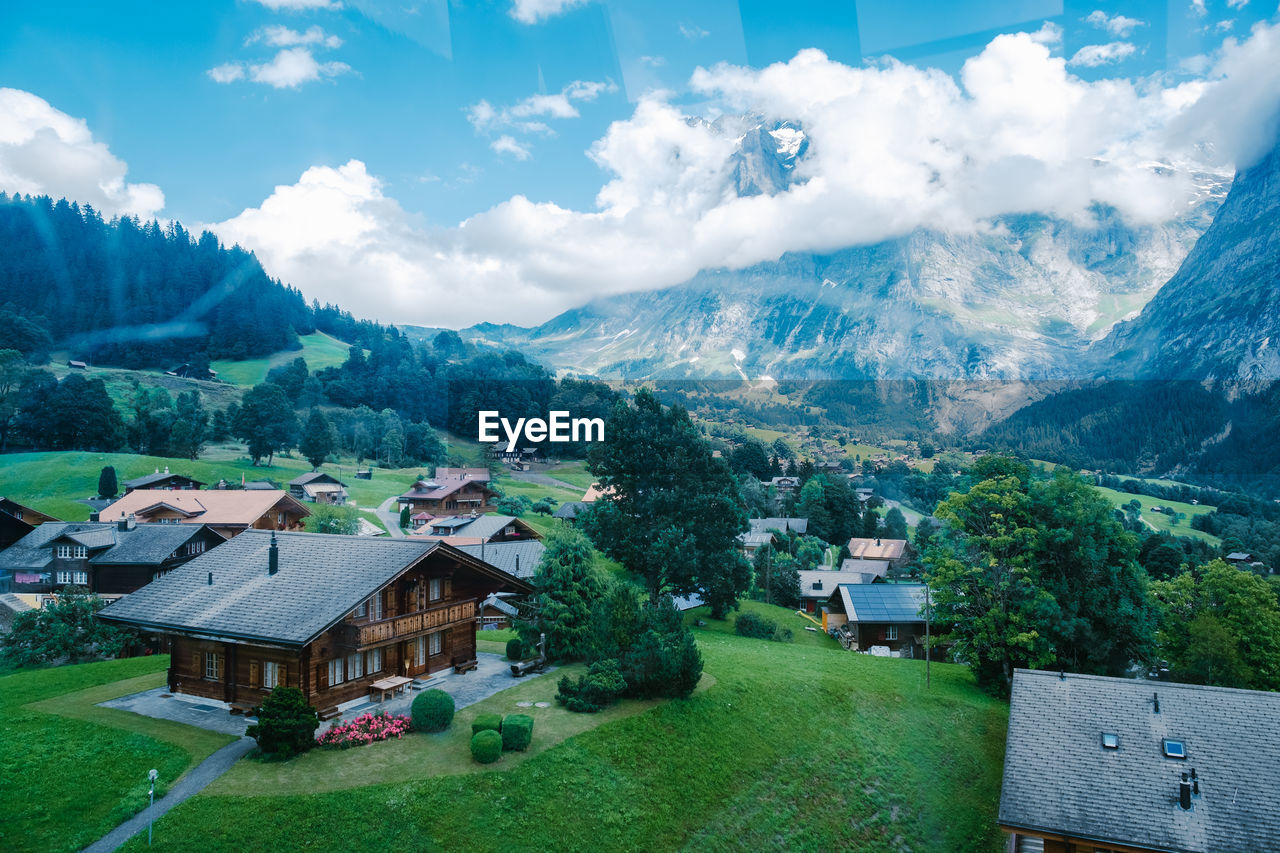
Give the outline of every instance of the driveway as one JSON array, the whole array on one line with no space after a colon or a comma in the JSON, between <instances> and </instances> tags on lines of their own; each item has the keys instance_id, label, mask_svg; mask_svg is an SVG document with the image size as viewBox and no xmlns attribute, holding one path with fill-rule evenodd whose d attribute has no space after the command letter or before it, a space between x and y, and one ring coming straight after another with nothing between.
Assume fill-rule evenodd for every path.
<instances>
[{"instance_id":1,"label":"driveway","mask_svg":"<svg viewBox=\"0 0 1280 853\"><path fill-rule=\"evenodd\" d=\"M396 496L391 496L376 508L375 513L386 528L390 538L403 538L404 534L399 525L399 510L391 508L396 504Z\"/></svg>"}]
</instances>

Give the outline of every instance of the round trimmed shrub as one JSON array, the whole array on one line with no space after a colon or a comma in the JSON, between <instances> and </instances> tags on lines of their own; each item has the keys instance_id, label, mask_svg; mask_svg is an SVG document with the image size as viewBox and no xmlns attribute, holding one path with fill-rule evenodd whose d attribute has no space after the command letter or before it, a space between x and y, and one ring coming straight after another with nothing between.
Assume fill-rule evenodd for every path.
<instances>
[{"instance_id":1,"label":"round trimmed shrub","mask_svg":"<svg viewBox=\"0 0 1280 853\"><path fill-rule=\"evenodd\" d=\"M475 733L471 740L470 747L473 758L478 762L484 764L494 763L501 757L503 742L502 736L497 730L488 729Z\"/></svg>"},{"instance_id":2,"label":"round trimmed shrub","mask_svg":"<svg viewBox=\"0 0 1280 853\"><path fill-rule=\"evenodd\" d=\"M519 637L509 639L506 645L506 656L508 660L514 661L518 661L522 660L524 651L523 644Z\"/></svg>"},{"instance_id":3,"label":"round trimmed shrub","mask_svg":"<svg viewBox=\"0 0 1280 853\"><path fill-rule=\"evenodd\" d=\"M438 732L447 729L451 724L455 711L455 702L451 695L439 689L430 689L415 697L411 706L411 718L414 729L427 732Z\"/></svg>"},{"instance_id":4,"label":"round trimmed shrub","mask_svg":"<svg viewBox=\"0 0 1280 853\"><path fill-rule=\"evenodd\" d=\"M533 717L523 714L513 714L505 717L501 726L501 733L503 748L506 751L516 750L523 751L527 749L531 742L534 723Z\"/></svg>"},{"instance_id":5,"label":"round trimmed shrub","mask_svg":"<svg viewBox=\"0 0 1280 853\"><path fill-rule=\"evenodd\" d=\"M501 728L502 720L502 715L494 713L485 713L477 715L472 724L472 729L473 735L480 732L488 730L499 732Z\"/></svg>"}]
</instances>

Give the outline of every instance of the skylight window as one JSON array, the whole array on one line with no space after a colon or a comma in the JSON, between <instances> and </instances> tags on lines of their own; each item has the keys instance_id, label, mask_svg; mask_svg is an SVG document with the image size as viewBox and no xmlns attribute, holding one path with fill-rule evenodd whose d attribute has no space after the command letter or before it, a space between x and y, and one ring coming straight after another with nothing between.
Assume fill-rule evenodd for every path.
<instances>
[{"instance_id":1,"label":"skylight window","mask_svg":"<svg viewBox=\"0 0 1280 853\"><path fill-rule=\"evenodd\" d=\"M1105 732L1102 735L1102 746L1106 749L1110 749L1114 750L1118 749L1119 743L1119 739L1118 734Z\"/></svg>"},{"instance_id":2,"label":"skylight window","mask_svg":"<svg viewBox=\"0 0 1280 853\"><path fill-rule=\"evenodd\" d=\"M1178 740L1165 739L1163 742L1163 750L1166 757L1181 759L1185 759L1187 755L1185 743Z\"/></svg>"}]
</instances>

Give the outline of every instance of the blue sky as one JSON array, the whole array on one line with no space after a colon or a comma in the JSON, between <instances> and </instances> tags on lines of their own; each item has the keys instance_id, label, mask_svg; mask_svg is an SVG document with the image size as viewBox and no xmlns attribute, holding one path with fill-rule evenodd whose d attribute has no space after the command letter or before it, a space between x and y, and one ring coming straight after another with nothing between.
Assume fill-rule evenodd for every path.
<instances>
[{"instance_id":1,"label":"blue sky","mask_svg":"<svg viewBox=\"0 0 1280 853\"><path fill-rule=\"evenodd\" d=\"M0 86L34 95L64 116L83 121L93 141L127 169L127 183L158 187L164 206L142 211L192 224L225 222L265 204L277 186L293 187L310 168L337 169L358 160L372 184L350 170L370 202L394 210L394 224L380 220L377 228L411 228L441 258L457 245L459 221L501 208L514 197L583 216L598 211L597 194L619 175L616 160L592 154L615 123L635 122L641 105L661 89L661 102L689 115L728 113L722 88L691 87L693 73L723 63L748 70L791 61L802 48L818 48L838 67L884 66L886 55L918 68L937 68L959 81L962 66L1004 33L1049 33L1037 39L1080 81L1153 81L1166 88L1203 76L1226 38L1245 39L1254 24L1275 17L1274 1L1224 0L1103 3L1054 0L863 0L583 2L576 0L394 0L244 0L158 4L151 2L44 2L7 4L0 11ZM591 294L591 289L545 281L522 266L511 284L527 301L554 292L567 297L546 300L547 311ZM16 181L24 160L0 165L0 181L63 195L54 166ZM672 272L627 287L669 284ZM304 278L301 268L282 263L276 273ZM256 246L265 260L273 257L271 246Z\"/></svg>"}]
</instances>

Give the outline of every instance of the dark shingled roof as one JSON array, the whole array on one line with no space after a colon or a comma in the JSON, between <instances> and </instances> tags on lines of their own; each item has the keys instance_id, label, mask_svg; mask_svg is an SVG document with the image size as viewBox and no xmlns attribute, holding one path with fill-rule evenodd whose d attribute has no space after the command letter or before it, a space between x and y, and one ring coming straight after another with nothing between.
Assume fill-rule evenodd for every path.
<instances>
[{"instance_id":1,"label":"dark shingled roof","mask_svg":"<svg viewBox=\"0 0 1280 853\"><path fill-rule=\"evenodd\" d=\"M507 542L487 543L482 546L478 544L460 545L458 549L490 564L513 576L523 579L532 578L545 550L544 544L537 540L524 540Z\"/></svg>"},{"instance_id":2,"label":"dark shingled roof","mask_svg":"<svg viewBox=\"0 0 1280 853\"><path fill-rule=\"evenodd\" d=\"M203 486L205 483L188 476L174 473L157 471L157 472L130 480L123 483L125 487L131 489L143 489L148 488L151 484L165 481L176 478L189 481L197 486Z\"/></svg>"},{"instance_id":3,"label":"dark shingled roof","mask_svg":"<svg viewBox=\"0 0 1280 853\"><path fill-rule=\"evenodd\" d=\"M1004 826L1072 835L1098 841L1169 851L1272 853L1280 849L1280 743L1273 724L1280 716L1280 694L1276 693L1070 674L1061 679L1057 672L1016 670L1013 682L999 820ZM1201 791L1188 812L1179 807L1178 798L1181 773L1196 769ZM1185 742L1186 759L1165 758L1162 741L1167 738ZM1103 749L1102 733L1118 734L1119 749ZM1159 714L1153 710L1158 695Z\"/></svg>"},{"instance_id":4,"label":"dark shingled roof","mask_svg":"<svg viewBox=\"0 0 1280 853\"><path fill-rule=\"evenodd\" d=\"M201 532L202 526L149 523L136 525L132 530L120 531L115 523L96 523L46 522L0 554L0 568L16 569L27 568L44 568L52 558L51 546L56 539L65 539L83 544L89 549L89 561L96 565L129 564L135 565L160 564L176 550Z\"/></svg>"},{"instance_id":5,"label":"dark shingled roof","mask_svg":"<svg viewBox=\"0 0 1280 853\"><path fill-rule=\"evenodd\" d=\"M271 532L251 529L108 606L99 614L102 618L146 627L249 639L295 646L305 645L414 563L437 549L521 592L530 592L528 585L439 542L371 538L278 531L279 572L269 576L267 569ZM208 573L213 573L214 584L208 585Z\"/></svg>"},{"instance_id":6,"label":"dark shingled roof","mask_svg":"<svg viewBox=\"0 0 1280 853\"><path fill-rule=\"evenodd\" d=\"M332 475L326 472L308 472L297 477L288 482L290 486L302 486L311 483L316 480L323 478L325 482L332 482L345 487L345 484Z\"/></svg>"},{"instance_id":7,"label":"dark shingled roof","mask_svg":"<svg viewBox=\"0 0 1280 853\"><path fill-rule=\"evenodd\" d=\"M791 532L799 534L807 534L808 518L774 517L767 518L755 518L749 519L749 530L753 533L762 533L772 530L776 530L784 533Z\"/></svg>"},{"instance_id":8,"label":"dark shingled roof","mask_svg":"<svg viewBox=\"0 0 1280 853\"><path fill-rule=\"evenodd\" d=\"M571 501L561 504L553 514L554 518L566 520L573 520L587 508L587 504L580 501Z\"/></svg>"}]
</instances>

